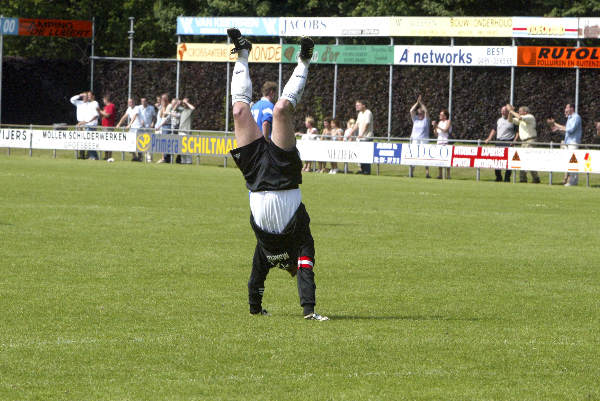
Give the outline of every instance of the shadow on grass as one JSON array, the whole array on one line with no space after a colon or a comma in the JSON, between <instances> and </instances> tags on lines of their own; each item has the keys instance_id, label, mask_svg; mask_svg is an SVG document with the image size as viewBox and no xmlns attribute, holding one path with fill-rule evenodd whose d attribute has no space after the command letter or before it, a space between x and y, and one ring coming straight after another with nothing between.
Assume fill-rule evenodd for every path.
<instances>
[{"instance_id":1,"label":"shadow on grass","mask_svg":"<svg viewBox=\"0 0 600 401\"><path fill-rule=\"evenodd\" d=\"M403 321L401 320L410 321L470 321L474 322L488 320L477 317L460 317L452 316L430 315L395 315L397 316L389 315L382 316L374 315L366 315L362 316L352 315L335 315L327 314L333 320L396 320Z\"/></svg>"}]
</instances>

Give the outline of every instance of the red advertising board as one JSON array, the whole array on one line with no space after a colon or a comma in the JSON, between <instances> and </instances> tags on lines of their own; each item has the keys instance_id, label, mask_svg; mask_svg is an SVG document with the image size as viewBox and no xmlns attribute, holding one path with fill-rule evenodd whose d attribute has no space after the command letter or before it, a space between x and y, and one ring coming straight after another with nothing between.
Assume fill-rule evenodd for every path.
<instances>
[{"instance_id":1,"label":"red advertising board","mask_svg":"<svg viewBox=\"0 0 600 401\"><path fill-rule=\"evenodd\" d=\"M90 38L92 37L92 21L76 20L35 19L19 18L19 29L18 34L21 36L52 36L67 37Z\"/></svg>"},{"instance_id":2,"label":"red advertising board","mask_svg":"<svg viewBox=\"0 0 600 401\"><path fill-rule=\"evenodd\" d=\"M506 169L508 164L508 148L502 147L486 147L464 146L454 146L451 167L458 167L484 168L499 169Z\"/></svg>"},{"instance_id":3,"label":"red advertising board","mask_svg":"<svg viewBox=\"0 0 600 401\"><path fill-rule=\"evenodd\" d=\"M542 67L565 68L572 68L576 67L585 68L600 68L600 48L596 47L556 47L548 46L544 47L534 46L518 46L517 65L520 67Z\"/></svg>"}]
</instances>

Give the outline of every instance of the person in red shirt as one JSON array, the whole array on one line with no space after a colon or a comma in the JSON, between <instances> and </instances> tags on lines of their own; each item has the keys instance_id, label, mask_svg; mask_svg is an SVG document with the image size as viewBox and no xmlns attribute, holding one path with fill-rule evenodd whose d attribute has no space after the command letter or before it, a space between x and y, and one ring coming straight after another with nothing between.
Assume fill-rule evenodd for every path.
<instances>
[{"instance_id":1,"label":"person in red shirt","mask_svg":"<svg viewBox=\"0 0 600 401\"><path fill-rule=\"evenodd\" d=\"M115 127L115 105L111 101L111 97L110 93L106 93L103 97L103 102L105 106L103 110L97 109L98 113L102 116L101 126L102 124L103 129L107 129L107 127ZM104 160L112 159L112 151L106 151L105 153Z\"/></svg>"}]
</instances>

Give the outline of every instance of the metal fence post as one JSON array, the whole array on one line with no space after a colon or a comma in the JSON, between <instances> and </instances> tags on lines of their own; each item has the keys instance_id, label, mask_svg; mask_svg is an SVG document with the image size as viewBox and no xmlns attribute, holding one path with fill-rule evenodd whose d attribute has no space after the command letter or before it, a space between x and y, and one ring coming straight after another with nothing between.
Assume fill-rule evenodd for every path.
<instances>
[{"instance_id":1,"label":"metal fence post","mask_svg":"<svg viewBox=\"0 0 600 401\"><path fill-rule=\"evenodd\" d=\"M128 87L128 98L132 98L132 66L133 50L134 28L134 17L129 17L130 23L130 30L128 31L130 44L129 59L129 66Z\"/></svg>"},{"instance_id":2,"label":"metal fence post","mask_svg":"<svg viewBox=\"0 0 600 401\"><path fill-rule=\"evenodd\" d=\"M476 180L479 181L480 181L480 170L479 166L476 170ZM481 143L481 141L479 138L477 141L477 147L480 147Z\"/></svg>"},{"instance_id":3,"label":"metal fence post","mask_svg":"<svg viewBox=\"0 0 600 401\"><path fill-rule=\"evenodd\" d=\"M338 72L338 68L337 59L334 65L334 81L333 94L332 117L335 118L336 116L336 108L337 88ZM339 45L339 40L340 39L336 38L336 46Z\"/></svg>"},{"instance_id":4,"label":"metal fence post","mask_svg":"<svg viewBox=\"0 0 600 401\"><path fill-rule=\"evenodd\" d=\"M29 157L32 157L32 148L30 145L29 150ZM31 123L30 125L30 130L34 129L33 128L33 126Z\"/></svg>"},{"instance_id":5,"label":"metal fence post","mask_svg":"<svg viewBox=\"0 0 600 401\"><path fill-rule=\"evenodd\" d=\"M513 105L514 103L514 89L515 71L515 67L513 66L511 66L511 71L510 90L510 104ZM513 37L512 42L512 46L514 49L515 43L515 41Z\"/></svg>"},{"instance_id":6,"label":"metal fence post","mask_svg":"<svg viewBox=\"0 0 600 401\"><path fill-rule=\"evenodd\" d=\"M448 110L449 118L451 121L452 117L452 103L453 83L453 67L454 66L450 65L449 70L449 89L448 106ZM454 47L454 38L451 38L451 41L450 45Z\"/></svg>"},{"instance_id":7,"label":"metal fence post","mask_svg":"<svg viewBox=\"0 0 600 401\"><path fill-rule=\"evenodd\" d=\"M392 118L392 114L393 82L393 62L389 67L389 83L388 92L389 90L388 97L388 132L387 134L388 140L389 142L391 134ZM390 46L394 47L394 40L392 36L390 39Z\"/></svg>"},{"instance_id":8,"label":"metal fence post","mask_svg":"<svg viewBox=\"0 0 600 401\"><path fill-rule=\"evenodd\" d=\"M92 91L93 93L94 87L94 59L95 37L95 17L92 17L92 30L91 47L90 68L90 91Z\"/></svg>"},{"instance_id":9,"label":"metal fence post","mask_svg":"<svg viewBox=\"0 0 600 401\"><path fill-rule=\"evenodd\" d=\"M552 183L553 179L553 174L551 170L549 173L549 184L550 186L554 183ZM553 147L553 143L551 140L549 148L552 149Z\"/></svg>"}]
</instances>

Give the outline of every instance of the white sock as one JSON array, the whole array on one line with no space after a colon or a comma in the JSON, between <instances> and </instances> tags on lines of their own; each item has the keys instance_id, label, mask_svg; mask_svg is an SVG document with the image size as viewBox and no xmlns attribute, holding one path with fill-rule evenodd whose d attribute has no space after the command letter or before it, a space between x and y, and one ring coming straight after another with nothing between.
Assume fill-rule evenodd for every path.
<instances>
[{"instance_id":1,"label":"white sock","mask_svg":"<svg viewBox=\"0 0 600 401\"><path fill-rule=\"evenodd\" d=\"M252 83L249 76L248 59L249 53L247 49L243 49L238 52L238 58L234 66L231 84L231 90L232 104L236 102L242 102L250 104L252 99Z\"/></svg>"},{"instance_id":2,"label":"white sock","mask_svg":"<svg viewBox=\"0 0 600 401\"><path fill-rule=\"evenodd\" d=\"M295 108L295 106L300 100L302 96L305 86L307 78L308 70L309 65L310 61L305 61L299 60L298 64L294 70L292 75L287 83L284 88L282 93L281 98L289 100Z\"/></svg>"}]
</instances>

